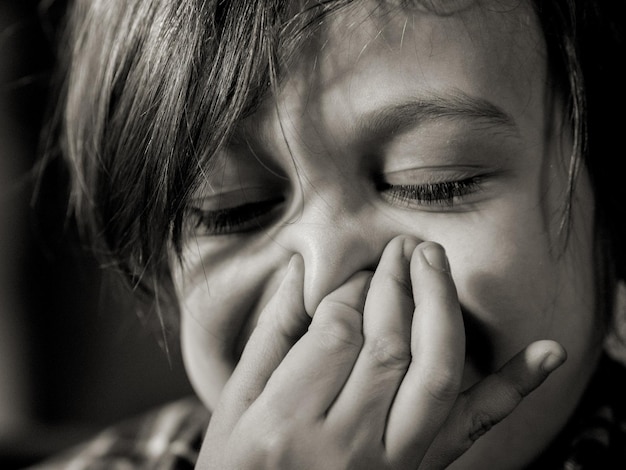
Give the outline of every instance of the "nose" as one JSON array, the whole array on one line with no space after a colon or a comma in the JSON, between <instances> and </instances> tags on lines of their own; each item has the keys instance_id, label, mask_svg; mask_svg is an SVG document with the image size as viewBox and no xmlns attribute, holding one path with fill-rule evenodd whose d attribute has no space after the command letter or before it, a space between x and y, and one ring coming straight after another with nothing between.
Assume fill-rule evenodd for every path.
<instances>
[{"instance_id":1,"label":"nose","mask_svg":"<svg viewBox=\"0 0 626 470\"><path fill-rule=\"evenodd\" d=\"M305 274L304 303L307 311L311 316L323 298L344 283L356 272L364 270L375 270L384 248L389 241L400 233L394 229L387 219L377 223L373 208L367 207L360 210L344 210L326 206L322 208L311 208L303 210L297 220L284 227L281 238L281 245L292 252L298 253L304 258Z\"/></svg>"}]
</instances>

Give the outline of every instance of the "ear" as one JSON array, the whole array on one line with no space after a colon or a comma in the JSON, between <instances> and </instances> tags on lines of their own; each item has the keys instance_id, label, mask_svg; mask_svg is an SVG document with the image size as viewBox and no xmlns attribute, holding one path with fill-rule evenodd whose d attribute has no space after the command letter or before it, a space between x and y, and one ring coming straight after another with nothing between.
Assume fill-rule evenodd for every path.
<instances>
[{"instance_id":1,"label":"ear","mask_svg":"<svg viewBox=\"0 0 626 470\"><path fill-rule=\"evenodd\" d=\"M626 281L622 279L617 282L614 296L613 310L610 323L607 326L607 332L604 343L604 349L607 354L615 360L626 365Z\"/></svg>"}]
</instances>

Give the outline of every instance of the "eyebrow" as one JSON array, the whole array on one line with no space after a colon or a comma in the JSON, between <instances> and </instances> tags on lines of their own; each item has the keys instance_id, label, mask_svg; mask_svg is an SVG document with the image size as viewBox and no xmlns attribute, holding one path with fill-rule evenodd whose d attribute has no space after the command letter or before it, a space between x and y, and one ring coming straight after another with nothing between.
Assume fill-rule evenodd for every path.
<instances>
[{"instance_id":1,"label":"eyebrow","mask_svg":"<svg viewBox=\"0 0 626 470\"><path fill-rule=\"evenodd\" d=\"M430 95L426 98L411 98L378 108L363 115L355 125L354 132L358 139L362 141L383 137L390 138L411 130L426 122L431 122L439 120L470 121L491 132L502 133L515 137L520 137L519 129L513 117L501 108L488 100L459 91L452 94L443 94Z\"/></svg>"}]
</instances>

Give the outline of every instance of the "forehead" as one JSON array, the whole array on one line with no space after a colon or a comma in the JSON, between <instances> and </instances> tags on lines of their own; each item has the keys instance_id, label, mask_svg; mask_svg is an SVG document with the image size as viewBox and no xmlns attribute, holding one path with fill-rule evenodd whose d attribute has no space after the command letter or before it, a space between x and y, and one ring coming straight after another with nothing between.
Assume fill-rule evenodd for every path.
<instances>
[{"instance_id":1,"label":"forehead","mask_svg":"<svg viewBox=\"0 0 626 470\"><path fill-rule=\"evenodd\" d=\"M286 67L276 100L269 100L256 116L263 119L248 119L247 130L259 131L259 125L269 133L277 130L268 128L268 113L282 112L280 127L283 132L285 123L310 119L319 127L325 122L335 126L347 125L383 106L410 99L427 101L434 97L461 95L485 102L507 113L522 124L540 125L545 98L547 66L543 37L531 4L525 1L485 0L431 0L420 5L402 7L376 1L356 1L328 16L317 33Z\"/></svg>"}]
</instances>

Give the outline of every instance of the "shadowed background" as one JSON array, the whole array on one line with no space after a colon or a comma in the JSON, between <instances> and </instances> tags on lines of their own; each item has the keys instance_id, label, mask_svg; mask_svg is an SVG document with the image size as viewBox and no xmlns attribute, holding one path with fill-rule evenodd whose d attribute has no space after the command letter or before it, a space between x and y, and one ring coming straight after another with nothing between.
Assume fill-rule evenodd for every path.
<instances>
[{"instance_id":1,"label":"shadowed background","mask_svg":"<svg viewBox=\"0 0 626 470\"><path fill-rule=\"evenodd\" d=\"M80 246L73 223L66 216L63 172L53 163L38 192L37 205L32 202L35 185L32 169L38 157L40 134L51 89L50 80L54 62L54 45L57 23L63 12L63 1L0 0L0 469L20 468L88 437L103 427L190 392L176 345L172 345L169 359L157 342L157 336L135 314L126 294L110 287L97 264Z\"/></svg>"}]
</instances>

